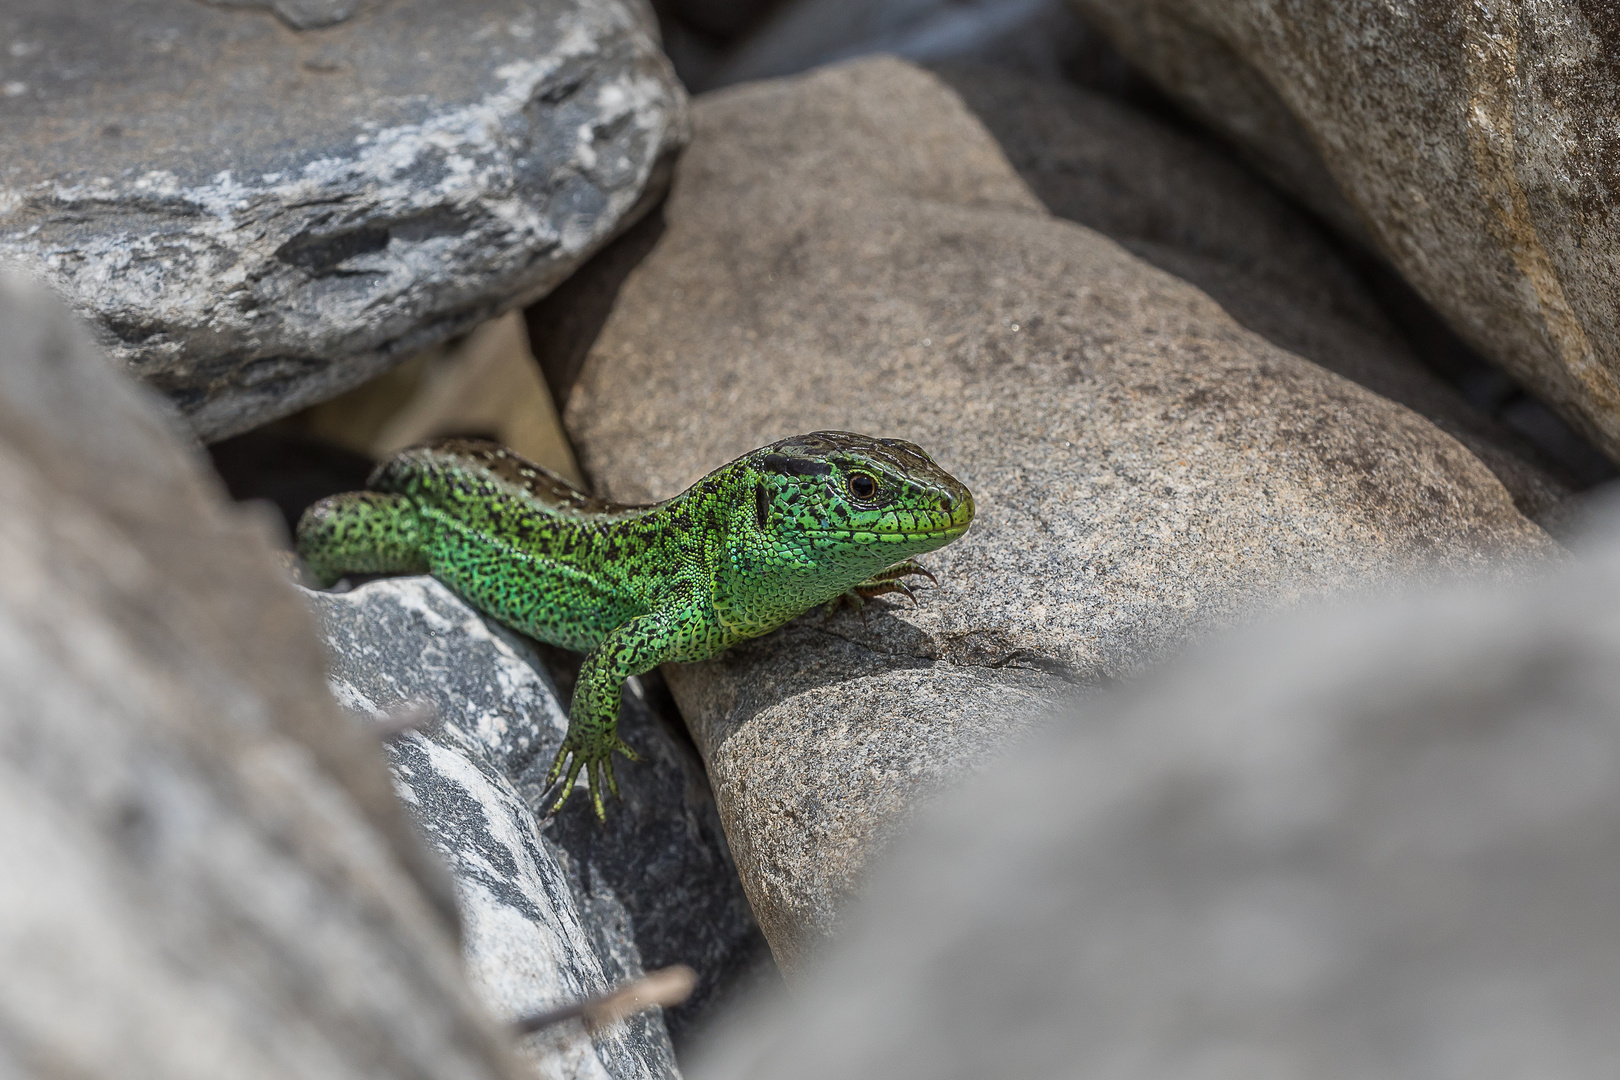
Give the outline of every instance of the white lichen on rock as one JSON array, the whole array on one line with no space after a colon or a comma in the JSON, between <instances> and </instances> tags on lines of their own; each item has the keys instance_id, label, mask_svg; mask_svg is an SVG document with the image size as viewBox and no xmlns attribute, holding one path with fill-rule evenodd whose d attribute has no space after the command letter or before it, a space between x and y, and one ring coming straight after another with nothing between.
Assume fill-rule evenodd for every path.
<instances>
[{"instance_id":1,"label":"white lichen on rock","mask_svg":"<svg viewBox=\"0 0 1620 1080\"><path fill-rule=\"evenodd\" d=\"M643 10L630 2L491 5L478 13L403 1L312 36L288 33L263 14L151 0L84 23L78 40L97 74L84 78L65 49L0 58L0 73L34 88L0 122L9 146L37 148L0 170L0 257L49 283L101 329L109 352L173 398L204 438L223 437L344 390L411 354L547 291L620 229L658 185L663 163L685 138L685 102ZM40 3L33 17L57 17L53 5Z\"/></svg>"}]
</instances>

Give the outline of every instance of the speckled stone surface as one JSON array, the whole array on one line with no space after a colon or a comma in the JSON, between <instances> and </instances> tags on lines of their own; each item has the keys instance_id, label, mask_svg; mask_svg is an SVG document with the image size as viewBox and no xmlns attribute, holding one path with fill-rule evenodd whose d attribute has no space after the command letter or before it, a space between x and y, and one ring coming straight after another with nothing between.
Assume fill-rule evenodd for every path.
<instances>
[{"instance_id":1,"label":"speckled stone surface","mask_svg":"<svg viewBox=\"0 0 1620 1080\"><path fill-rule=\"evenodd\" d=\"M1613 901L1620 884L1620 518L1611 502L1606 538L1581 561L1520 589L1411 594L1251 630L1122 692L1099 696L976 781L942 798L872 877L867 910L850 915L847 937L811 983L761 1015L742 1017L689 1072L703 1080L975 1080L979 1078L1150 1077L1455 1080L1459 1077L1582 1079L1620 1070L1620 936L1614 932Z\"/></svg>"},{"instance_id":2,"label":"speckled stone surface","mask_svg":"<svg viewBox=\"0 0 1620 1080\"><path fill-rule=\"evenodd\" d=\"M662 186L668 158L685 138L685 98L658 46L651 16L637 0L468 0L449 5L420 0L210 6L190 0L25 0L0 11L0 139L9 149L0 169L0 258L51 284L100 328L105 346L143 380L170 396L204 438L224 437L340 392L429 346L550 289L634 216Z\"/></svg>"},{"instance_id":3,"label":"speckled stone surface","mask_svg":"<svg viewBox=\"0 0 1620 1080\"><path fill-rule=\"evenodd\" d=\"M1229 150L1086 90L985 65L956 62L930 67L963 98L1043 204L1056 215L1098 230L1145 261L1191 283L1215 299L1239 324L1276 344L1421 414L1465 445L1505 484L1520 511L1542 524L1556 519L1572 491L1524 437L1472 406L1461 394L1427 369L1381 311L1359 275L1315 222L1234 159Z\"/></svg>"},{"instance_id":4,"label":"speckled stone surface","mask_svg":"<svg viewBox=\"0 0 1620 1080\"><path fill-rule=\"evenodd\" d=\"M346 593L304 592L326 634L334 696L352 712L373 719L424 705L435 718L387 747L397 786L417 825L452 868L465 927L463 949L472 980L496 1014L509 1017L562 1005L672 963L686 963L700 975L693 999L668 1015L656 1012L587 1038L576 1024L519 1045L545 1076L661 1077L674 1074L669 1029L678 1036L708 1018L709 1010L755 968L765 949L729 857L696 755L658 723L638 684L632 684L621 732L644 756L619 770L622 796L604 826L578 796L558 816L542 821L535 811L550 805L542 780L566 728L566 712L548 671L527 640L488 621L431 577L375 580Z\"/></svg>"},{"instance_id":5,"label":"speckled stone surface","mask_svg":"<svg viewBox=\"0 0 1620 1080\"><path fill-rule=\"evenodd\" d=\"M1554 550L1477 458L1426 420L1244 330L1204 294L1042 207L958 97L933 76L895 60L873 60L705 97L652 253L629 275L564 410L584 470L616 499L664 498L736 454L792 432L835 427L915 440L973 489L980 515L967 538L925 559L942 581L916 608L884 602L870 618L808 616L783 634L667 675L704 757L750 899L779 958L793 965L831 928L867 857L935 780L968 767L1053 695L1136 669L1203 628L1263 605L1365 584L1416 568L1484 568Z\"/></svg>"},{"instance_id":6,"label":"speckled stone surface","mask_svg":"<svg viewBox=\"0 0 1620 1080\"><path fill-rule=\"evenodd\" d=\"M1536 390L1614 459L1620 461L1620 272L1620 193L1614 179L1620 136L1611 120L1620 110L1620 8L1603 0L1507 0L1501 3L1359 0L1311 5L1272 0L1074 0L1078 8L1187 109L1241 147L1274 177L1350 232L1368 237L1467 341Z\"/></svg>"}]
</instances>

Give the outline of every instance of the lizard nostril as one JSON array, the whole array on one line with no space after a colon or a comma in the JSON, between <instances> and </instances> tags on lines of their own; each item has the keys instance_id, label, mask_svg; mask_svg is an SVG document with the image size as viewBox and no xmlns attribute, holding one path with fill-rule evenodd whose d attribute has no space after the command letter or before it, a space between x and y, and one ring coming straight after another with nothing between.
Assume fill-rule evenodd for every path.
<instances>
[{"instance_id":1,"label":"lizard nostril","mask_svg":"<svg viewBox=\"0 0 1620 1080\"><path fill-rule=\"evenodd\" d=\"M955 501L952 496L946 494L941 497L941 507L944 512L949 513L953 511Z\"/></svg>"}]
</instances>

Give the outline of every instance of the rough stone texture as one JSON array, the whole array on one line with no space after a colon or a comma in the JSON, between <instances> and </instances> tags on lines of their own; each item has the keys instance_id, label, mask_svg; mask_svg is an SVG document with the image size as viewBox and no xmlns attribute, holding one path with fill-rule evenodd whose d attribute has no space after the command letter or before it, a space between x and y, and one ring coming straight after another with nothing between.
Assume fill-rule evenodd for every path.
<instances>
[{"instance_id":1,"label":"rough stone texture","mask_svg":"<svg viewBox=\"0 0 1620 1080\"><path fill-rule=\"evenodd\" d=\"M933 67L995 137L1009 161L1051 212L1104 233L1137 256L1201 288L1246 329L1425 416L1474 452L1507 487L1520 511L1544 524L1556 518L1570 494L1569 486L1523 437L1480 411L1422 365L1318 226L1232 159L1222 148L1173 129L1094 93L981 64L953 63Z\"/></svg>"},{"instance_id":2,"label":"rough stone texture","mask_svg":"<svg viewBox=\"0 0 1620 1080\"><path fill-rule=\"evenodd\" d=\"M685 105L644 8L634 0L471 0L456 4L390 0L327 30L297 32L267 13L177 0L27 0L0 11L0 138L11 150L0 170L0 257L49 282L101 328L107 348L146 382L171 396L204 438L223 437L334 394L555 285L645 206L685 131Z\"/></svg>"},{"instance_id":3,"label":"rough stone texture","mask_svg":"<svg viewBox=\"0 0 1620 1080\"><path fill-rule=\"evenodd\" d=\"M369 1077L518 1078L519 1069L458 970L449 886L400 811L374 738L344 718L324 687L321 649L310 618L278 573L260 522L228 508L158 402L117 377L83 331L37 291L0 278L0 584L0 1031L0 1074L13 1077Z\"/></svg>"},{"instance_id":4,"label":"rough stone texture","mask_svg":"<svg viewBox=\"0 0 1620 1080\"><path fill-rule=\"evenodd\" d=\"M930 783L975 761L1039 701L1070 686L1129 671L1171 645L1250 606L1364 583L1421 566L1479 567L1551 549L1480 462L1425 420L1243 330L1202 293L1144 263L1093 231L1048 215L955 94L930 75L896 60L873 60L705 97L652 253L628 277L563 412L586 472L616 499L662 498L745 450L796 431L839 427L917 441L973 489L980 515L970 535L926 560L942 579L916 609L880 603L868 628L848 613L823 627L816 616L713 662L670 671L671 684L704 758L749 897L778 958L792 965L832 923L866 856Z\"/></svg>"},{"instance_id":5,"label":"rough stone texture","mask_svg":"<svg viewBox=\"0 0 1620 1080\"><path fill-rule=\"evenodd\" d=\"M834 958L792 1000L736 1026L689 1075L707 1080L753 1077L869 1080L1089 1077L1556 1080L1615 1075L1620 1068L1620 936L1614 932L1613 900L1620 884L1620 521L1611 521L1605 550L1530 589L1407 599L1270 626L1060 720L1039 742L940 802L884 865Z\"/></svg>"},{"instance_id":6,"label":"rough stone texture","mask_svg":"<svg viewBox=\"0 0 1620 1080\"><path fill-rule=\"evenodd\" d=\"M348 708L373 719L426 705L436 719L390 744L390 757L403 799L456 878L466 932L463 946L472 979L496 1013L508 1018L577 1000L671 963L686 963L699 972L700 985L689 1003L669 1012L669 1032L678 1036L700 1023L766 952L725 845L699 760L657 721L634 683L622 730L645 760L619 769L622 799L602 826L579 796L549 821L536 818L551 803L541 783L568 724L557 690L529 641L485 619L433 578L410 577L373 581L347 593L305 592L327 634L334 694ZM528 1041L522 1048L545 1076L671 1076L674 1066L665 1020L655 1013L596 1036L594 1051L577 1027Z\"/></svg>"},{"instance_id":7,"label":"rough stone texture","mask_svg":"<svg viewBox=\"0 0 1620 1080\"><path fill-rule=\"evenodd\" d=\"M1397 4L1366 0L1307 5L1271 0L1074 0L1118 47L1198 116L1259 158L1275 178L1349 228L1352 215L1331 209L1333 188L1340 189L1371 239L1468 342L1530 385L1616 460L1620 457L1620 196L1615 185L1620 138L1611 121L1620 108L1620 10L1600 0L1455 4L1439 0Z\"/></svg>"}]
</instances>

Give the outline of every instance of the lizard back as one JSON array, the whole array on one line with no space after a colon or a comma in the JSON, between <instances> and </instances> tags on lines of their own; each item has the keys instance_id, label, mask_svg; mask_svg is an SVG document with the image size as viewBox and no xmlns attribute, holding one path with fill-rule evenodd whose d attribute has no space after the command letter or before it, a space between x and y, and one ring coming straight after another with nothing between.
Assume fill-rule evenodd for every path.
<instances>
[{"instance_id":1,"label":"lizard back","mask_svg":"<svg viewBox=\"0 0 1620 1080\"><path fill-rule=\"evenodd\" d=\"M566 479L491 440L465 437L447 437L429 440L399 452L377 466L367 483L372 490L404 494L447 507L449 502L461 503L474 492L469 487L483 488L475 494L512 498L539 512L570 520L597 519L617 520L642 515L652 506L616 503L579 490Z\"/></svg>"},{"instance_id":2,"label":"lizard back","mask_svg":"<svg viewBox=\"0 0 1620 1080\"><path fill-rule=\"evenodd\" d=\"M649 571L640 540L660 505L624 505L583 493L563 478L489 440L456 437L433 440L400 452L379 465L368 482L370 489L410 498L425 522L424 551L433 573L482 608L539 640L574 649L590 649L612 628L644 612L659 586L659 575Z\"/></svg>"}]
</instances>

